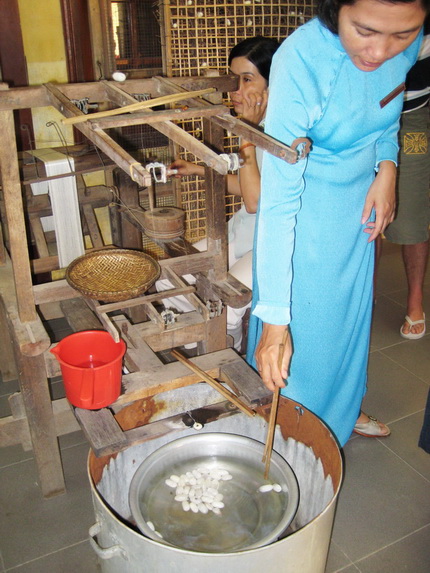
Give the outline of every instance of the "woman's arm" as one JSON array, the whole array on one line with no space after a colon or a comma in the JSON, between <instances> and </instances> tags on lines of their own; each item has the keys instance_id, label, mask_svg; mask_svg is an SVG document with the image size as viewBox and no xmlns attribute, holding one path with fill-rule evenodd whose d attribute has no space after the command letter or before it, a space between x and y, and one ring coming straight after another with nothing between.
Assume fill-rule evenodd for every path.
<instances>
[{"instance_id":1,"label":"woman's arm","mask_svg":"<svg viewBox=\"0 0 430 573\"><path fill-rule=\"evenodd\" d=\"M281 368L279 368L278 354L285 330L291 319L292 256L294 251L296 218L301 206L301 200L304 189L304 175L307 163L307 159L290 164L265 152L261 174L261 193L256 234L254 292L256 297L253 312L263 323L262 335L255 351L255 360L250 362L256 366L265 385L271 390L284 386L292 353L292 345L289 338L286 344ZM286 42L279 48L272 61L269 100L264 130L276 139L290 146L296 138L307 137L310 129L320 119L322 103L327 99L315 81L317 76L302 57L301 37L295 43ZM331 84L329 76L324 89L328 92ZM311 65L319 65L311 60ZM250 347L248 355L253 351Z\"/></svg>"},{"instance_id":2,"label":"woman's arm","mask_svg":"<svg viewBox=\"0 0 430 573\"><path fill-rule=\"evenodd\" d=\"M240 169L238 180L240 193L246 209L248 213L256 213L257 211L261 188L260 173L256 153L256 147L242 138L239 152L244 164ZM266 89L261 93L249 93L244 97L242 117L249 123L258 126L262 121L266 112L268 97L268 93Z\"/></svg>"}]
</instances>

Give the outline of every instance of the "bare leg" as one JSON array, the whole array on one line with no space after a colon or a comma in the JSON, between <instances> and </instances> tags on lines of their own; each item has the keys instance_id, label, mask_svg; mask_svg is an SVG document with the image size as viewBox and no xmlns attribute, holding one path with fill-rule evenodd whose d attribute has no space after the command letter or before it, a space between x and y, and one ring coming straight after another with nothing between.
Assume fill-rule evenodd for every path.
<instances>
[{"instance_id":1,"label":"bare leg","mask_svg":"<svg viewBox=\"0 0 430 573\"><path fill-rule=\"evenodd\" d=\"M429 250L429 241L412 245L402 245L402 251L408 286L407 313L412 321L423 319L423 284L427 265ZM402 331L406 334L410 332L417 334L421 333L424 328L423 324L416 325L411 327L405 322Z\"/></svg>"}]
</instances>

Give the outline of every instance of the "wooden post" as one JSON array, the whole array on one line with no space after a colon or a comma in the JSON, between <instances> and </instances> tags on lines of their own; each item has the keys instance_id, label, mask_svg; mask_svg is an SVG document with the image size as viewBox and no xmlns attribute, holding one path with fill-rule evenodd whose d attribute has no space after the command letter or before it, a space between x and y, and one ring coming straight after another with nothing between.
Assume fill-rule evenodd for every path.
<instances>
[{"instance_id":1,"label":"wooden post","mask_svg":"<svg viewBox=\"0 0 430 573\"><path fill-rule=\"evenodd\" d=\"M65 492L65 487L60 454L45 365L44 353L49 347L50 341L39 317L34 321L25 323L20 320L18 314L12 265L9 260L6 265L0 268L0 296L1 314L3 318L2 327L9 336L14 355L20 388L29 426L34 455L38 471L40 487L44 496L49 497Z\"/></svg>"},{"instance_id":2,"label":"wooden post","mask_svg":"<svg viewBox=\"0 0 430 573\"><path fill-rule=\"evenodd\" d=\"M140 210L139 199L139 188L136 182L132 181L130 177L120 169L115 169L113 173L114 177L115 185L117 187L120 200L119 211L125 205L130 208L130 210L136 209ZM142 232L136 226L131 224L126 217L121 215L121 247L126 248L142 249Z\"/></svg>"},{"instance_id":3,"label":"wooden post","mask_svg":"<svg viewBox=\"0 0 430 573\"><path fill-rule=\"evenodd\" d=\"M2 135L0 141L0 167L10 246L10 253L13 264L13 269L19 316L23 322L35 320L37 316L32 291L32 282L27 241L27 237L24 217L22 196L17 153L13 115L13 111L0 111L0 127ZM7 89L4 84L0 84L0 89Z\"/></svg>"},{"instance_id":4,"label":"wooden post","mask_svg":"<svg viewBox=\"0 0 430 573\"><path fill-rule=\"evenodd\" d=\"M228 261L227 260L227 232L225 208L226 177L212 169L205 167L205 177L206 227L208 246L208 250L216 253L214 260L214 266L209 275L210 280L213 282L225 280L227 276ZM203 119L205 143L212 149L217 149L221 154L223 149L223 141L224 133L222 128L207 119Z\"/></svg>"},{"instance_id":5,"label":"wooden post","mask_svg":"<svg viewBox=\"0 0 430 573\"><path fill-rule=\"evenodd\" d=\"M41 490L44 497L51 497L65 493L65 485L55 425L55 421L47 382L45 362L43 354L37 356L29 357L17 352L16 357L19 370L19 379L21 392L29 426L35 460L37 465Z\"/></svg>"}]
</instances>

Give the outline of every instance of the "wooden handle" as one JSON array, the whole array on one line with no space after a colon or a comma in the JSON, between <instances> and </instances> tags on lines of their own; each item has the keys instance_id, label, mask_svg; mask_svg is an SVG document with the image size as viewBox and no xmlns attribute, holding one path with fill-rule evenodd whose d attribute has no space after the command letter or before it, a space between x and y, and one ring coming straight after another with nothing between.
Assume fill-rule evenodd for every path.
<instances>
[{"instance_id":1,"label":"wooden handle","mask_svg":"<svg viewBox=\"0 0 430 573\"><path fill-rule=\"evenodd\" d=\"M262 462L265 462L265 466L264 479L268 480L269 468L270 470L271 455L273 447L274 436L276 425L277 412L279 400L280 388L276 387L273 395L266 441ZM288 327L284 332L282 341L279 346L278 357L278 364L279 370L281 370L285 346L289 333Z\"/></svg>"},{"instance_id":2,"label":"wooden handle","mask_svg":"<svg viewBox=\"0 0 430 573\"><path fill-rule=\"evenodd\" d=\"M105 117L118 115L144 109L176 102L207 94L216 91L216 88L207 88L205 89L161 96L153 99L135 103L115 109L89 114L79 115L62 119L62 123L66 125L71 124L81 123L91 119L91 120Z\"/></svg>"},{"instance_id":3,"label":"wooden handle","mask_svg":"<svg viewBox=\"0 0 430 573\"><path fill-rule=\"evenodd\" d=\"M240 400L231 392L220 383L176 350L172 349L171 354L191 370L197 374L227 399L237 406L244 413L252 417L256 415L256 412L250 408Z\"/></svg>"}]
</instances>

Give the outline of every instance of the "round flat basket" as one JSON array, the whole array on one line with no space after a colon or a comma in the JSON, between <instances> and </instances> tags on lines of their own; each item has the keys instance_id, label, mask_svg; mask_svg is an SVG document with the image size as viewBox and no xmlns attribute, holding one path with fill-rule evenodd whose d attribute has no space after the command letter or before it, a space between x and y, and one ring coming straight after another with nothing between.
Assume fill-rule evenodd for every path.
<instances>
[{"instance_id":1,"label":"round flat basket","mask_svg":"<svg viewBox=\"0 0 430 573\"><path fill-rule=\"evenodd\" d=\"M66 280L74 288L87 297L105 302L118 302L139 296L149 289L159 276L161 271L158 262L150 256L143 252L124 249L107 249L94 251L77 258L68 265L66 272Z\"/></svg>"}]
</instances>

